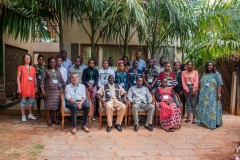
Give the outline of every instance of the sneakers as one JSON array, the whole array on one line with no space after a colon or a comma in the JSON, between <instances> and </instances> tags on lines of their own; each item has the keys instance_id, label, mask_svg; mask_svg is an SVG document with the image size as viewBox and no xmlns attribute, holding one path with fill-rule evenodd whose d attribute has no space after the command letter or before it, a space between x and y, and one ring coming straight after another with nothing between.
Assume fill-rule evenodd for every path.
<instances>
[{"instance_id":1,"label":"sneakers","mask_svg":"<svg viewBox=\"0 0 240 160\"><path fill-rule=\"evenodd\" d=\"M24 114L22 117L22 122L26 122L26 116Z\"/></svg>"},{"instance_id":2,"label":"sneakers","mask_svg":"<svg viewBox=\"0 0 240 160\"><path fill-rule=\"evenodd\" d=\"M38 119L31 114L29 114L28 116L28 120L29 119L35 120Z\"/></svg>"}]
</instances>

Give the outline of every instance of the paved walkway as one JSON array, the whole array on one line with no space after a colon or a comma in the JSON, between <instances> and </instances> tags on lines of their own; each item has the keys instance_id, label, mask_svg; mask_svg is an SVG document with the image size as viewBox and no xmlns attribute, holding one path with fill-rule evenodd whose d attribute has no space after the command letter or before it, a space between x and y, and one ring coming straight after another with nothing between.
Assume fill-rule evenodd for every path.
<instances>
[{"instance_id":1,"label":"paved walkway","mask_svg":"<svg viewBox=\"0 0 240 160\"><path fill-rule=\"evenodd\" d=\"M240 117L226 114L223 115L223 122L224 126L215 130L211 130L194 125L191 123L186 124L184 121L182 124L182 128L168 133L158 127L152 132L147 131L142 125L137 133L133 131L133 123L130 127L124 128L122 132L118 132L115 128L109 133L105 132L106 126L106 119L103 123L103 128L99 129L97 119L92 125L90 134L79 130L76 135L71 135L71 122L66 120L65 125L65 129L62 131L60 126L53 125L53 127L47 127L45 120L46 116L35 121L36 120L29 120L26 122L20 122L20 111L16 110L13 108L2 112L0 118L0 130L10 128L12 131L8 133L16 133L14 139L22 138L31 139L31 141L37 142L45 146L37 160L38 159L45 159L49 160L56 159L126 159L164 159L175 160L220 159L229 159L233 158L234 149L240 140ZM10 134L5 134L5 136L1 136L0 143ZM27 136L20 135L25 133Z\"/></svg>"}]
</instances>

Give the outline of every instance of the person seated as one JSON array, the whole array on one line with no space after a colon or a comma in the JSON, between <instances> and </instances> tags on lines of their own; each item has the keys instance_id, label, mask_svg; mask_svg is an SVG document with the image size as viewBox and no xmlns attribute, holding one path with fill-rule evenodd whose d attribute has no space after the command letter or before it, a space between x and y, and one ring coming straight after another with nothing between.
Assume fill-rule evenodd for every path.
<instances>
[{"instance_id":1,"label":"person seated","mask_svg":"<svg viewBox=\"0 0 240 160\"><path fill-rule=\"evenodd\" d=\"M161 83L160 87L157 88L154 94L155 96L156 101L158 102L158 106L160 107L159 117L160 119L160 123L163 129L167 132L174 132L174 127L180 125L181 121L181 111L180 109L181 107L171 87L167 87L167 82L168 84L167 78L163 78L162 80L161 78Z\"/></svg>"},{"instance_id":2,"label":"person seated","mask_svg":"<svg viewBox=\"0 0 240 160\"><path fill-rule=\"evenodd\" d=\"M144 127L150 131L153 131L152 124L152 120L154 113L155 108L153 104L152 103L152 97L148 89L148 88L143 86L143 79L140 75L138 78L137 76L137 85L130 87L127 97L130 102L132 109L133 117L135 124L134 131L138 131L139 127L138 110L140 109L144 109L148 112L147 117L147 121Z\"/></svg>"},{"instance_id":3,"label":"person seated","mask_svg":"<svg viewBox=\"0 0 240 160\"><path fill-rule=\"evenodd\" d=\"M71 111L71 115L72 119L73 127L71 131L72 134L76 134L77 130L77 114L78 110L83 110L83 115L84 113L82 125L81 129L85 131L86 132L90 132L90 129L85 125L87 125L89 109L90 109L90 104L86 97L86 89L84 85L80 84L78 79L78 75L77 73L73 73L71 76L71 83L66 86L65 91L65 98L67 99L67 103L66 107L70 109Z\"/></svg>"},{"instance_id":4,"label":"person seated","mask_svg":"<svg viewBox=\"0 0 240 160\"><path fill-rule=\"evenodd\" d=\"M108 126L106 130L108 132L110 132L112 128L112 121L114 108L116 108L118 110L118 114L115 126L115 127L120 133L122 130L121 123L126 111L126 105L124 105L127 103L126 96L126 92L122 87L121 85L115 84L114 83L114 77L113 75L109 75L108 78L108 84L105 84L102 86L100 88L97 92L96 97L100 100L102 104L106 109L107 120ZM120 103L120 99L123 95L123 100L125 104L123 104L121 101Z\"/></svg>"}]
</instances>

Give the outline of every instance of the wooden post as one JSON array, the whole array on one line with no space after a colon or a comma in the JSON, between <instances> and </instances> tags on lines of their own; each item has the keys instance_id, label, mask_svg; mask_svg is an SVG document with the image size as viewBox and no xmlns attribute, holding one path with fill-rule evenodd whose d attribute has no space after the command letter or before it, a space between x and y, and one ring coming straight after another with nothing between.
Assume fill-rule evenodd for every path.
<instances>
[{"instance_id":1,"label":"wooden post","mask_svg":"<svg viewBox=\"0 0 240 160\"><path fill-rule=\"evenodd\" d=\"M236 102L237 88L237 73L235 72L233 72L232 75L231 91L230 108L230 114L235 114Z\"/></svg>"},{"instance_id":2,"label":"wooden post","mask_svg":"<svg viewBox=\"0 0 240 160\"><path fill-rule=\"evenodd\" d=\"M238 61L237 64L237 87L236 85L237 91L237 106L236 104L237 110L237 115L240 115L240 61Z\"/></svg>"}]
</instances>

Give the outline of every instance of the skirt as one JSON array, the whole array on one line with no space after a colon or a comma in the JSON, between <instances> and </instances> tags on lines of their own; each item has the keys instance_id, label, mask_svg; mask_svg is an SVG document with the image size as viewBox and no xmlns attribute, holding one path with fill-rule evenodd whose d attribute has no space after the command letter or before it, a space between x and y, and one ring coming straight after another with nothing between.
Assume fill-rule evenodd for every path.
<instances>
[{"instance_id":1,"label":"skirt","mask_svg":"<svg viewBox=\"0 0 240 160\"><path fill-rule=\"evenodd\" d=\"M45 88L45 92L47 96L48 97L44 99L45 107L46 110L58 110L60 103L60 94L61 90L59 88L55 87L50 87L52 88Z\"/></svg>"}]
</instances>

